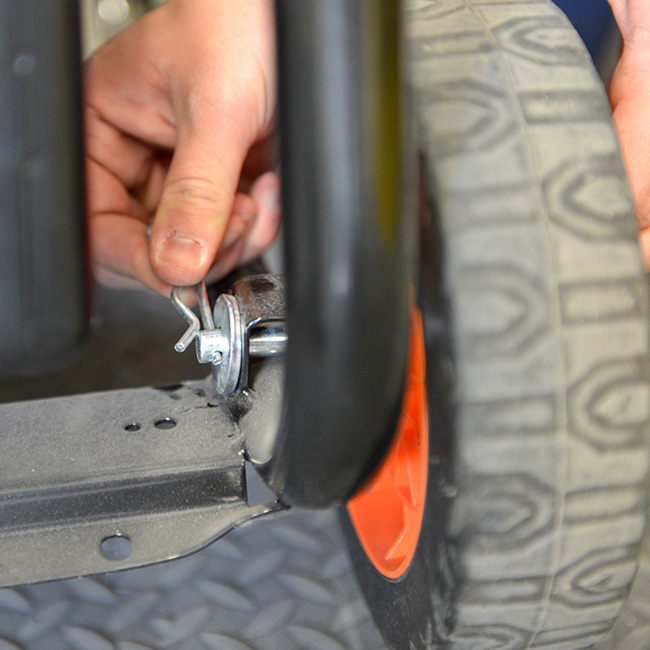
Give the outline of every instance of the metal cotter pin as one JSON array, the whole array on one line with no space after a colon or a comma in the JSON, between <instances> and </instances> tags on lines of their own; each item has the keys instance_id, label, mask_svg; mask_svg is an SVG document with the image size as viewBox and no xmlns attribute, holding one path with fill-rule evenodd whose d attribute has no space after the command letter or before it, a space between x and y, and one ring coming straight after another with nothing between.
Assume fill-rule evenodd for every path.
<instances>
[{"instance_id":1,"label":"metal cotter pin","mask_svg":"<svg viewBox=\"0 0 650 650\"><path fill-rule=\"evenodd\" d=\"M183 352L195 341L197 358L200 363L212 365L214 384L220 394L229 394L235 391L239 383L243 367L251 357L266 357L281 353L286 348L287 336L283 324L269 322L244 333L249 321L243 322L246 311L247 303L243 302L243 308L236 295L224 294L220 295L216 302L214 312L210 308L205 282L195 285L201 319L197 317L181 299L182 287L173 287L171 294L171 302L175 308L190 325L174 347L177 352Z\"/></svg>"},{"instance_id":2,"label":"metal cotter pin","mask_svg":"<svg viewBox=\"0 0 650 650\"><path fill-rule=\"evenodd\" d=\"M180 297L180 292L185 288L181 287L173 287L171 294L171 301L174 307L189 324L189 327L174 346L174 349L178 352L184 352L196 337L202 327L198 318L182 301Z\"/></svg>"}]
</instances>

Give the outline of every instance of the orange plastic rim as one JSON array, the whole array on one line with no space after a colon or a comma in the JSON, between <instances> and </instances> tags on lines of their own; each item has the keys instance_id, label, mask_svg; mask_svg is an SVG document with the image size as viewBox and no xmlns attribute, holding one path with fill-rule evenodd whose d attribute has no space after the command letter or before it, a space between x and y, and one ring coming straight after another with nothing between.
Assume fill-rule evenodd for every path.
<instances>
[{"instance_id":1,"label":"orange plastic rim","mask_svg":"<svg viewBox=\"0 0 650 650\"><path fill-rule=\"evenodd\" d=\"M374 476L348 503L348 512L359 540L367 556L377 570L389 579L397 579L402 576L410 564L416 549L424 514L428 468L428 420L425 378L426 374L424 338L421 314L417 308L412 308L411 320L410 347L406 384L401 415L395 437L387 456Z\"/></svg>"}]
</instances>

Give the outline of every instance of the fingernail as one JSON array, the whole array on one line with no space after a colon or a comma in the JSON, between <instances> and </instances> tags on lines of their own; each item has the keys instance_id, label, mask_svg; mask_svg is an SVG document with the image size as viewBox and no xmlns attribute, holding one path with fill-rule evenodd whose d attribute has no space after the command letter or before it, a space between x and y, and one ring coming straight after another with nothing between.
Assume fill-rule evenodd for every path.
<instances>
[{"instance_id":1,"label":"fingernail","mask_svg":"<svg viewBox=\"0 0 650 650\"><path fill-rule=\"evenodd\" d=\"M173 236L164 242L157 256L157 261L160 265L177 267L190 269L199 267L202 263L203 259L203 249L199 242L192 238L184 236Z\"/></svg>"},{"instance_id":2,"label":"fingernail","mask_svg":"<svg viewBox=\"0 0 650 650\"><path fill-rule=\"evenodd\" d=\"M225 234L219 248L224 249L228 248L241 238L249 230L250 226L255 219L255 215L243 214L235 214L231 219L228 229Z\"/></svg>"}]
</instances>

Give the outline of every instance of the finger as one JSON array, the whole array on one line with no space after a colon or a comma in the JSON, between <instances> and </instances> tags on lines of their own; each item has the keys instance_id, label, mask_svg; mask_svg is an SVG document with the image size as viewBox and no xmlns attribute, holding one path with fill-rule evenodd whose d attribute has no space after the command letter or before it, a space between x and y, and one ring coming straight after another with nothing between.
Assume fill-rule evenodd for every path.
<instances>
[{"instance_id":1,"label":"finger","mask_svg":"<svg viewBox=\"0 0 650 650\"><path fill-rule=\"evenodd\" d=\"M86 154L117 177L129 189L137 188L146 184L151 174L152 165L158 164L163 154L156 156L155 149L138 139L130 136L106 121L100 112L87 104L84 117L85 121L85 129Z\"/></svg>"},{"instance_id":2,"label":"finger","mask_svg":"<svg viewBox=\"0 0 650 650\"><path fill-rule=\"evenodd\" d=\"M243 165L242 172L242 179L248 183L247 187L242 191L250 192L253 182L274 166L274 153L276 149L276 133L271 130L266 137L253 145L249 151Z\"/></svg>"},{"instance_id":3,"label":"finger","mask_svg":"<svg viewBox=\"0 0 650 650\"><path fill-rule=\"evenodd\" d=\"M146 231L146 224L130 217L120 214L103 214L94 217L90 233L90 244L93 257L96 264L119 274L136 279L155 291L164 295L169 295L172 287L158 278L153 271L149 262L149 255Z\"/></svg>"},{"instance_id":4,"label":"finger","mask_svg":"<svg viewBox=\"0 0 650 650\"><path fill-rule=\"evenodd\" d=\"M219 251L229 249L233 244L247 235L255 221L257 217L258 207L255 201L251 196L239 192L235 197L232 211L225 234L221 242L217 256L219 256Z\"/></svg>"},{"instance_id":5,"label":"finger","mask_svg":"<svg viewBox=\"0 0 650 650\"><path fill-rule=\"evenodd\" d=\"M614 108L613 116L620 142L634 199L639 226L644 229L650 226L650 131L648 127L650 121L647 110L650 100L650 82L647 78L645 60L635 49L626 47L613 79L611 87L611 97Z\"/></svg>"},{"instance_id":6,"label":"finger","mask_svg":"<svg viewBox=\"0 0 650 650\"><path fill-rule=\"evenodd\" d=\"M645 0L608 0L622 36L626 44L631 41L639 39L647 40L650 29L650 4Z\"/></svg>"},{"instance_id":7,"label":"finger","mask_svg":"<svg viewBox=\"0 0 650 650\"><path fill-rule=\"evenodd\" d=\"M626 0L608 0L617 23L620 31L622 32L623 36L626 36L628 30L627 21Z\"/></svg>"},{"instance_id":8,"label":"finger","mask_svg":"<svg viewBox=\"0 0 650 650\"><path fill-rule=\"evenodd\" d=\"M206 277L206 283L213 283L223 278L241 265L239 262L241 258L242 251L245 244L244 240L240 239L227 249L221 250L217 259L209 271Z\"/></svg>"},{"instance_id":9,"label":"finger","mask_svg":"<svg viewBox=\"0 0 650 650\"><path fill-rule=\"evenodd\" d=\"M202 280L213 260L226 228L231 212L240 171L249 143L239 135L231 120L226 119L220 122L211 117L209 125L200 128L200 120L179 131L179 138L152 227L150 246L151 264L158 277L169 284L178 285L194 284Z\"/></svg>"},{"instance_id":10,"label":"finger","mask_svg":"<svg viewBox=\"0 0 650 650\"><path fill-rule=\"evenodd\" d=\"M89 156L85 162L87 186L87 212L90 219L100 214L107 213L129 214L131 205L131 198L127 190L117 177L107 169Z\"/></svg>"},{"instance_id":11,"label":"finger","mask_svg":"<svg viewBox=\"0 0 650 650\"><path fill-rule=\"evenodd\" d=\"M206 282L213 282L223 277L236 268L246 243L246 239L257 218L258 206L252 197L240 192L235 198L232 214L229 221L227 230L222 241L213 264L206 276Z\"/></svg>"},{"instance_id":12,"label":"finger","mask_svg":"<svg viewBox=\"0 0 650 650\"><path fill-rule=\"evenodd\" d=\"M243 266L260 257L265 250L269 247L275 238L279 229L280 217L279 190L280 183L277 174L269 172L258 179L254 184L252 190L253 197L246 197L257 206L257 214L255 219L244 233L231 241L229 246L222 246L218 253L214 264L207 275L206 281L213 282L225 276L236 268ZM226 243L227 234L223 244Z\"/></svg>"},{"instance_id":13,"label":"finger","mask_svg":"<svg viewBox=\"0 0 650 650\"><path fill-rule=\"evenodd\" d=\"M280 180L277 174L273 172L268 172L256 180L251 190L251 195L257 204L259 209L257 216L246 238L246 242L241 253L242 257L240 264L246 264L261 256L266 249L272 244L276 237L279 229L281 216L280 189Z\"/></svg>"}]
</instances>

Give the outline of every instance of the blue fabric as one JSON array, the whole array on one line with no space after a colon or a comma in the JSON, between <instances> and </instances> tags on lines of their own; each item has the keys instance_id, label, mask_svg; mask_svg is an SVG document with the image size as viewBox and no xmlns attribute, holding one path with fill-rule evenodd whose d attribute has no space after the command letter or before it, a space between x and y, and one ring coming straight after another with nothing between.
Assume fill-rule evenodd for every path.
<instances>
[{"instance_id":1,"label":"blue fabric","mask_svg":"<svg viewBox=\"0 0 650 650\"><path fill-rule=\"evenodd\" d=\"M612 14L607 0L553 0L560 7L571 21L582 38L593 57L596 53L609 24L612 19Z\"/></svg>"}]
</instances>

